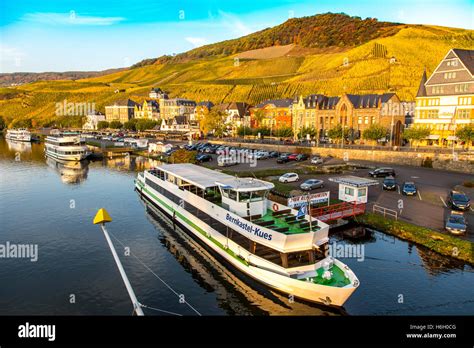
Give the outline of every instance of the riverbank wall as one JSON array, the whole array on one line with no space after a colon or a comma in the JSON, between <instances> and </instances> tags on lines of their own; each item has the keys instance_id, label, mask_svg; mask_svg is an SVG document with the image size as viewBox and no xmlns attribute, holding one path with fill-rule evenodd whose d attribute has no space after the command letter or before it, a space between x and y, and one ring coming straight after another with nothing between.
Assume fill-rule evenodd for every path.
<instances>
[{"instance_id":1,"label":"riverbank wall","mask_svg":"<svg viewBox=\"0 0 474 348\"><path fill-rule=\"evenodd\" d=\"M438 153L434 151L430 152L402 151L359 149L337 148L311 147L300 147L293 145L281 145L258 143L249 143L218 141L210 141L216 144L225 144L230 146L241 147L271 151L305 153L313 155L318 154L322 156L330 156L341 159L345 161L361 160L377 162L388 164L408 165L412 166L454 171L465 173L474 174L474 152L454 153Z\"/></svg>"}]
</instances>

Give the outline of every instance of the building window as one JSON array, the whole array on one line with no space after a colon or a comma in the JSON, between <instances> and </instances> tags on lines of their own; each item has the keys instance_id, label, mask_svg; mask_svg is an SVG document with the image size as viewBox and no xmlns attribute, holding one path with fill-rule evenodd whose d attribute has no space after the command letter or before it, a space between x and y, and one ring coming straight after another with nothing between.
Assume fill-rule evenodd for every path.
<instances>
[{"instance_id":1,"label":"building window","mask_svg":"<svg viewBox=\"0 0 474 348\"><path fill-rule=\"evenodd\" d=\"M437 110L428 110L427 114L427 118L431 119L434 118L438 118L439 111Z\"/></svg>"},{"instance_id":2,"label":"building window","mask_svg":"<svg viewBox=\"0 0 474 348\"><path fill-rule=\"evenodd\" d=\"M469 90L469 84L461 84L459 85L455 85L455 92L457 93L468 92Z\"/></svg>"},{"instance_id":3,"label":"building window","mask_svg":"<svg viewBox=\"0 0 474 348\"><path fill-rule=\"evenodd\" d=\"M371 119L371 124L375 124L375 118L376 120L375 116L372 116Z\"/></svg>"},{"instance_id":4,"label":"building window","mask_svg":"<svg viewBox=\"0 0 474 348\"><path fill-rule=\"evenodd\" d=\"M433 87L432 88L432 94L440 94L444 93L444 89L443 86L435 86Z\"/></svg>"},{"instance_id":5,"label":"building window","mask_svg":"<svg viewBox=\"0 0 474 348\"><path fill-rule=\"evenodd\" d=\"M367 125L369 121L369 117L367 116L365 116L364 121L365 124Z\"/></svg>"},{"instance_id":6,"label":"building window","mask_svg":"<svg viewBox=\"0 0 474 348\"><path fill-rule=\"evenodd\" d=\"M461 109L457 111L457 118L460 119L469 119L470 117L470 109Z\"/></svg>"},{"instance_id":7,"label":"building window","mask_svg":"<svg viewBox=\"0 0 474 348\"><path fill-rule=\"evenodd\" d=\"M456 72L448 72L444 73L444 79L452 79L456 78Z\"/></svg>"},{"instance_id":8,"label":"building window","mask_svg":"<svg viewBox=\"0 0 474 348\"><path fill-rule=\"evenodd\" d=\"M362 118L360 115L358 118L358 124L362 124Z\"/></svg>"}]
</instances>

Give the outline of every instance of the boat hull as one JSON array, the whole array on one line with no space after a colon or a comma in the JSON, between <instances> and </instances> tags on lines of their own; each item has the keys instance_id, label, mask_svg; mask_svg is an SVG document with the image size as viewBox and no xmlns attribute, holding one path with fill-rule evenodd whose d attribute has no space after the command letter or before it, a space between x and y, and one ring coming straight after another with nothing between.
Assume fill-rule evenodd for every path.
<instances>
[{"instance_id":1,"label":"boat hull","mask_svg":"<svg viewBox=\"0 0 474 348\"><path fill-rule=\"evenodd\" d=\"M87 154L86 154L64 155L64 154L55 153L51 151L45 151L46 156L57 160L68 161L81 161L87 158Z\"/></svg>"},{"instance_id":2,"label":"boat hull","mask_svg":"<svg viewBox=\"0 0 474 348\"><path fill-rule=\"evenodd\" d=\"M26 135L14 135L10 134L6 133L8 134L5 137L6 139L14 141L29 142L31 142L31 136L30 134Z\"/></svg>"},{"instance_id":3,"label":"boat hull","mask_svg":"<svg viewBox=\"0 0 474 348\"><path fill-rule=\"evenodd\" d=\"M222 246L214 242L210 236L198 230L192 222L187 218L183 216L186 212L178 206L169 209L173 204L168 198L155 191L151 192L145 185L138 180L136 180L135 188L149 202L155 207L167 215L173 222L177 224L201 243L207 247L213 253L232 265L237 270L266 286L293 297L320 304L339 307L343 305L355 290L356 286L349 285L345 287L334 287L316 284L312 282L300 280L255 266L241 258L231 253ZM209 231L213 230L211 226L206 226ZM340 267L347 267L338 261ZM167 203L161 204L158 199Z\"/></svg>"}]
</instances>

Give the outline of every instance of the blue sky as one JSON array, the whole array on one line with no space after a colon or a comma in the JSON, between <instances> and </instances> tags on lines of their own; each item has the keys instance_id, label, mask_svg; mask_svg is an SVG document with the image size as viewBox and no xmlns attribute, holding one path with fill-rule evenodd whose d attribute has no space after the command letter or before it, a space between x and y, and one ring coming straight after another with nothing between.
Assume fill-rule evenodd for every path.
<instances>
[{"instance_id":1,"label":"blue sky","mask_svg":"<svg viewBox=\"0 0 474 348\"><path fill-rule=\"evenodd\" d=\"M143 59L185 51L204 44L234 38L284 22L291 16L299 17L328 12L341 12L362 17L375 17L381 20L408 23L429 24L474 29L474 0L409 0L387 1L363 0L359 1L319 0L294 1L288 0L233 0L229 1L207 0L155 0L93 0L72 1L66 0L0 0L0 72L28 71L33 72L79 70L100 70L128 66Z\"/></svg>"}]
</instances>

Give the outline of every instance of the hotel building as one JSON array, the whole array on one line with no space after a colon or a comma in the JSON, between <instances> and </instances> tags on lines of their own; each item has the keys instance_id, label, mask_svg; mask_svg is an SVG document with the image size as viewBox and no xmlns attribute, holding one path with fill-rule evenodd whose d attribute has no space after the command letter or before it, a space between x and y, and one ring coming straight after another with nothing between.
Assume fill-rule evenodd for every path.
<instances>
[{"instance_id":1,"label":"hotel building","mask_svg":"<svg viewBox=\"0 0 474 348\"><path fill-rule=\"evenodd\" d=\"M459 139L455 136L457 130L461 127L474 124L474 50L455 49L451 49L439 64L428 79L425 71L423 75L416 98L415 116L413 126L425 126L431 128L431 133L427 140L428 145L447 145Z\"/></svg>"}]
</instances>

